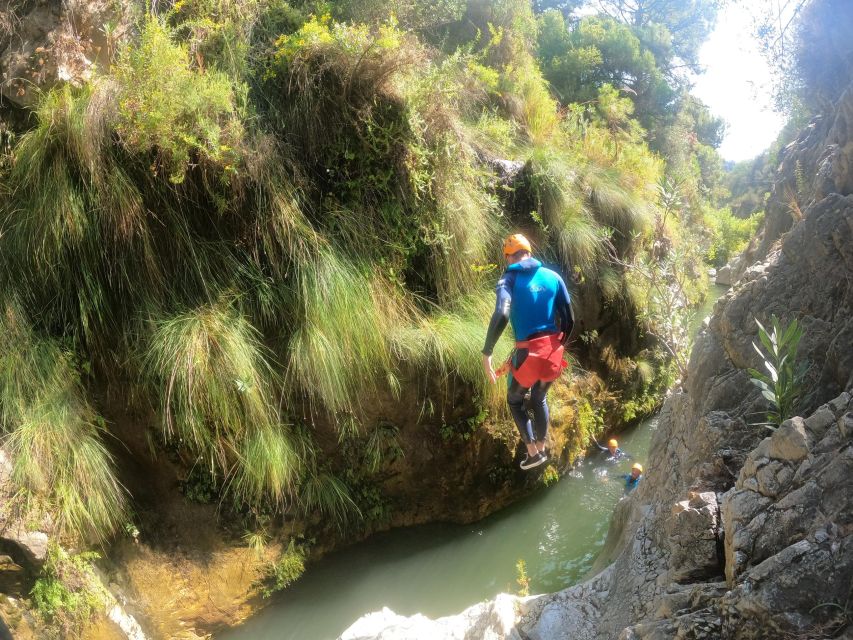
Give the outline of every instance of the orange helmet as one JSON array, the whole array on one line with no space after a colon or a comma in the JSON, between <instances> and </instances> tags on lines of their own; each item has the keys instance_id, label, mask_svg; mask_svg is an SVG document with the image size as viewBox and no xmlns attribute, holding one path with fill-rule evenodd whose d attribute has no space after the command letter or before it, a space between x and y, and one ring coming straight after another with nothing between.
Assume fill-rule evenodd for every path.
<instances>
[{"instance_id":1,"label":"orange helmet","mask_svg":"<svg viewBox=\"0 0 853 640\"><path fill-rule=\"evenodd\" d=\"M532 253L532 248L530 243L524 235L520 234L512 234L506 238L503 248L503 252L505 256L512 255L520 251L526 251Z\"/></svg>"},{"instance_id":2,"label":"orange helmet","mask_svg":"<svg viewBox=\"0 0 853 640\"><path fill-rule=\"evenodd\" d=\"M608 447L618 447L618 443L616 439L610 439L608 442Z\"/></svg>"}]
</instances>

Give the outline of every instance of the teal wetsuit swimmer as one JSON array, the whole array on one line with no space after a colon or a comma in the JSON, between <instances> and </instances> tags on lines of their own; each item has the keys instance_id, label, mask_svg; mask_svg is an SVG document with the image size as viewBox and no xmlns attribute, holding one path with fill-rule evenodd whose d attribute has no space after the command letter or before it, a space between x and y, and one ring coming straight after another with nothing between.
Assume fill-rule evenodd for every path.
<instances>
[{"instance_id":1,"label":"teal wetsuit swimmer","mask_svg":"<svg viewBox=\"0 0 853 640\"><path fill-rule=\"evenodd\" d=\"M507 401L514 420L527 449L527 455L520 465L525 470L546 462L545 443L549 419L546 395L551 384L559 375L565 365L563 354L574 324L574 318L568 291L563 280L558 274L531 257L531 245L523 235L515 234L506 240L503 251L509 266L496 287L496 306L490 322L483 351L484 368L491 381L496 380L491 361L492 349L509 321L517 340L509 379ZM531 421L524 406L524 397L530 391L529 407L535 418Z\"/></svg>"},{"instance_id":2,"label":"teal wetsuit swimmer","mask_svg":"<svg viewBox=\"0 0 853 640\"><path fill-rule=\"evenodd\" d=\"M635 463L632 467L631 474L622 474L621 478L625 480L625 492L627 493L633 490L638 484L642 478L643 468L639 463Z\"/></svg>"}]
</instances>

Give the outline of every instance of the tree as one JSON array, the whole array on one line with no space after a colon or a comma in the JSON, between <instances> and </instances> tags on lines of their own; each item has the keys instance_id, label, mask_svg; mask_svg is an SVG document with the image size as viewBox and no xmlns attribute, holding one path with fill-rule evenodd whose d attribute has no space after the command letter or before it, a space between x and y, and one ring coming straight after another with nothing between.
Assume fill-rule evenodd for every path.
<instances>
[{"instance_id":1,"label":"tree","mask_svg":"<svg viewBox=\"0 0 853 640\"><path fill-rule=\"evenodd\" d=\"M853 30L853 4L846 0L739 0L749 10L753 20L753 30L763 54L775 76L774 99L778 110L801 119L806 113L819 111L838 96L850 81L850 58L853 53L853 40L849 37Z\"/></svg>"},{"instance_id":2,"label":"tree","mask_svg":"<svg viewBox=\"0 0 853 640\"><path fill-rule=\"evenodd\" d=\"M621 22L632 26L639 37L653 50L653 43L661 38L663 29L668 33L674 57L664 71L670 72L684 66L694 71L698 71L698 53L701 45L715 24L720 0L596 0L592 3L603 13ZM665 62L659 58L658 63Z\"/></svg>"},{"instance_id":3,"label":"tree","mask_svg":"<svg viewBox=\"0 0 853 640\"><path fill-rule=\"evenodd\" d=\"M560 12L550 10L539 16L538 51L544 73L562 102L588 102L597 99L600 88L607 84L632 95L637 106L637 117L647 126L651 114L665 110L675 95L657 65L655 56L645 48L629 26L608 17L591 16L582 19L576 24L568 22Z\"/></svg>"}]
</instances>

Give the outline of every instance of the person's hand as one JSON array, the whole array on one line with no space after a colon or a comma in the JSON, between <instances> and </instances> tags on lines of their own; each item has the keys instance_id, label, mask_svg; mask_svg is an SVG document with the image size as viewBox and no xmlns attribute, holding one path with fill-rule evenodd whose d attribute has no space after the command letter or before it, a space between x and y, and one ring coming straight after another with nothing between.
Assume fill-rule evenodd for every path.
<instances>
[{"instance_id":1,"label":"person's hand","mask_svg":"<svg viewBox=\"0 0 853 640\"><path fill-rule=\"evenodd\" d=\"M490 355L483 354L483 365L486 375L490 382L494 384L496 381L496 375L492 365L492 359Z\"/></svg>"}]
</instances>

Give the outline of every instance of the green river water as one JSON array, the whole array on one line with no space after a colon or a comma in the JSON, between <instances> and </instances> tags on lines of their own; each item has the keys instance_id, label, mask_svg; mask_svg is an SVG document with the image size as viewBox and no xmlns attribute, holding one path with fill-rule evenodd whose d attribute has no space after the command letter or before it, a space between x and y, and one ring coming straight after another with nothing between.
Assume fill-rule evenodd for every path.
<instances>
[{"instance_id":1,"label":"green river water","mask_svg":"<svg viewBox=\"0 0 853 640\"><path fill-rule=\"evenodd\" d=\"M620 446L631 458L612 464L595 452L555 485L541 489L526 499L472 525L427 525L391 531L331 554L311 566L296 584L276 596L267 608L241 626L220 635L221 640L333 640L362 615L388 607L400 615L422 614L433 618L457 613L469 606L503 592L516 592L516 561L525 560L532 594L556 591L578 582L588 573L605 540L613 508L624 496L624 483L617 475L628 472L633 461L645 463L650 442L657 425L657 416L620 435ZM695 329L724 289L714 287L707 302L696 314Z\"/></svg>"}]
</instances>

